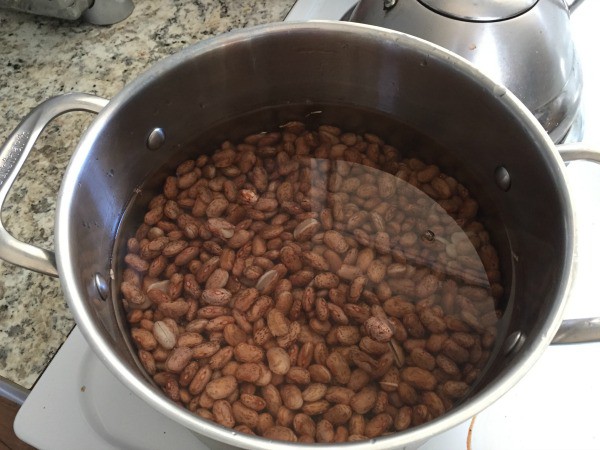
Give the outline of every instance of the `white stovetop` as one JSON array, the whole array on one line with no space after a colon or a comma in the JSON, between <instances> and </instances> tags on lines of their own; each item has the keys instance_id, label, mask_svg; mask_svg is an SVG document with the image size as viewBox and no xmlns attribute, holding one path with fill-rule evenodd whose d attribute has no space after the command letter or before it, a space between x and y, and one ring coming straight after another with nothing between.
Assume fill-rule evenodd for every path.
<instances>
[{"instance_id":1,"label":"white stovetop","mask_svg":"<svg viewBox=\"0 0 600 450\"><path fill-rule=\"evenodd\" d=\"M190 450L205 450L209 448L188 430L153 410L121 384L91 352L79 331L76 327L21 408L15 421L15 433L24 441L40 449L57 450L163 450L167 449ZM600 369L596 361L600 350L600 343L549 348L540 360L518 385L492 406L477 416L472 435L472 450L533 450L600 449L600 433L597 423L596 407L600 398ZM428 441L420 450L445 450L466 449L469 421Z\"/></svg>"},{"instance_id":2,"label":"white stovetop","mask_svg":"<svg viewBox=\"0 0 600 450\"><path fill-rule=\"evenodd\" d=\"M132 393L109 372L88 347L79 330L75 328L20 409L14 424L16 434L24 441L40 449L72 450L85 448L90 450L131 449L207 449L205 445L186 429L155 411ZM472 450L569 449L600 449L600 432L597 423L597 407L600 403L600 366L596 363L600 350L600 343L550 347L523 380L496 403L478 415L473 429ZM579 245L577 249L578 273L567 307L566 318L600 316L600 303L598 299L596 254L600 253L600 167L585 163L571 163L567 169L574 206L578 215ZM594 26L595 18L600 17L600 1L588 0L573 15L574 38L581 58L584 74L584 112L585 122L584 141L600 145L600 83L593 84L592 80L600 80L600 61L595 48L600 39L600 27ZM287 20L335 19L348 10L355 0L299 0ZM434 438L423 446L422 450L444 450L465 449L469 423L465 423Z\"/></svg>"}]
</instances>

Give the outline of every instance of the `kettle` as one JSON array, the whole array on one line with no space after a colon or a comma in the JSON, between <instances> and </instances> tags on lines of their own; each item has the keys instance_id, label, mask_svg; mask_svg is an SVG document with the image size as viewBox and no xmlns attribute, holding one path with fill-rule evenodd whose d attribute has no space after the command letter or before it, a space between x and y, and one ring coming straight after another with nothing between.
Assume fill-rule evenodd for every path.
<instances>
[{"instance_id":1,"label":"kettle","mask_svg":"<svg viewBox=\"0 0 600 450\"><path fill-rule=\"evenodd\" d=\"M487 75L514 93L530 110L555 142L562 142L572 126L579 112L582 83L582 76L570 29L570 15L583 0L361 0L351 13L349 21L379 26L403 32L437 44L467 59Z\"/></svg>"}]
</instances>

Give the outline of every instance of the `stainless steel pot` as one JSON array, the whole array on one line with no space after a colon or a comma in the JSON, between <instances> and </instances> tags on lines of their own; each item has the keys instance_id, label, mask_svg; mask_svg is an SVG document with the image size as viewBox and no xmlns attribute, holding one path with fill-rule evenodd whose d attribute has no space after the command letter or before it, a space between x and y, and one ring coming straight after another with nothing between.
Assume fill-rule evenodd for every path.
<instances>
[{"instance_id":1,"label":"stainless steel pot","mask_svg":"<svg viewBox=\"0 0 600 450\"><path fill-rule=\"evenodd\" d=\"M69 94L49 100L34 110L11 136L0 152L0 206L40 131L52 117L75 108L98 112L97 118L83 136L67 168L59 194L55 232L56 254L16 241L0 226L0 256L9 262L59 277L72 313L93 350L121 382L157 410L211 441L211 448L293 449L303 447L237 433L206 421L171 402L146 378L131 350L113 274L119 251L119 233L129 225L122 219L132 197L145 194L153 186L147 179L188 156L189 144L203 142L202 151L211 151L209 143L240 136L307 115L350 129L367 129L392 139L400 121L432 139L448 150L434 156L450 171L463 176L484 202L500 253L507 286L507 305L493 359L469 398L444 416L408 431L368 441L343 445L355 449L413 448L434 435L467 420L499 398L527 372L556 335L575 271L573 253L577 234L562 160L586 159L600 163L600 152L584 148L556 147L532 114L504 87L492 81L466 61L437 46L411 36L371 26L332 22L274 24L234 32L197 44L157 64L109 101L82 94ZM600 339L598 320L568 322L559 332L559 343ZM433 157L416 140L414 145L423 159Z\"/></svg>"}]
</instances>

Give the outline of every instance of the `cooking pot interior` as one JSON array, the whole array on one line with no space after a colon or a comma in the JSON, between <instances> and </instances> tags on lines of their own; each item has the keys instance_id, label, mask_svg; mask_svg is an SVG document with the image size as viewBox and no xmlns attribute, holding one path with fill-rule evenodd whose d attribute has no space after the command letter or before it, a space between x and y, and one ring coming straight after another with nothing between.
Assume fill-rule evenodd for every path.
<instances>
[{"instance_id":1,"label":"cooking pot interior","mask_svg":"<svg viewBox=\"0 0 600 450\"><path fill-rule=\"evenodd\" d=\"M505 308L494 356L472 395L482 394L534 351L560 307L571 260L571 212L561 171L544 133L506 91L440 49L412 37L360 25L314 23L278 25L247 32L234 33L188 49L160 63L117 95L88 130L78 149L69 176L76 178L76 188L69 194L70 216L58 218L68 222L69 243L60 250L70 252L72 282L79 296L69 298L79 321L96 328L99 335L134 375L144 376L131 350L119 297L119 261L123 253L123 244L143 215L143 209L170 169L185 159L214 151L223 139L234 140L252 132L273 130L289 120L333 124L346 130L375 132L391 144L405 149L403 156L415 156L439 166L467 186L479 203L493 242L499 252L505 292L502 302ZM112 280L110 299L102 301L93 282L96 274ZM158 127L164 132L164 143L153 151L146 146L149 134ZM510 188L496 180L503 169L510 175Z\"/></svg>"}]
</instances>

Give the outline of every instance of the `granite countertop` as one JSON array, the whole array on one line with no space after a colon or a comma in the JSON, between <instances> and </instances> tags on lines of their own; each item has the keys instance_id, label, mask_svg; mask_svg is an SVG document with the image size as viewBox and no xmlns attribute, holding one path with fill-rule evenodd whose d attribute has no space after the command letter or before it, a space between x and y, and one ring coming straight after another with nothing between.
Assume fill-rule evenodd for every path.
<instances>
[{"instance_id":1,"label":"granite countertop","mask_svg":"<svg viewBox=\"0 0 600 450\"><path fill-rule=\"evenodd\" d=\"M151 64L202 39L238 28L282 20L296 0L253 0L245 1L203 0L192 2L181 0L135 0L135 11L123 22L110 26L94 26L79 21L71 22L0 10L0 115L0 142L4 142L10 133L30 110L42 101L56 95L72 91L86 92L109 98L113 96ZM75 324L57 279L35 273L0 261L0 376L28 389L32 387ZM2 211L2 219L8 230L19 239L53 250L53 233L56 198L63 173L81 134L93 119L92 114L72 113L54 120L42 134L13 187Z\"/></svg>"}]
</instances>

